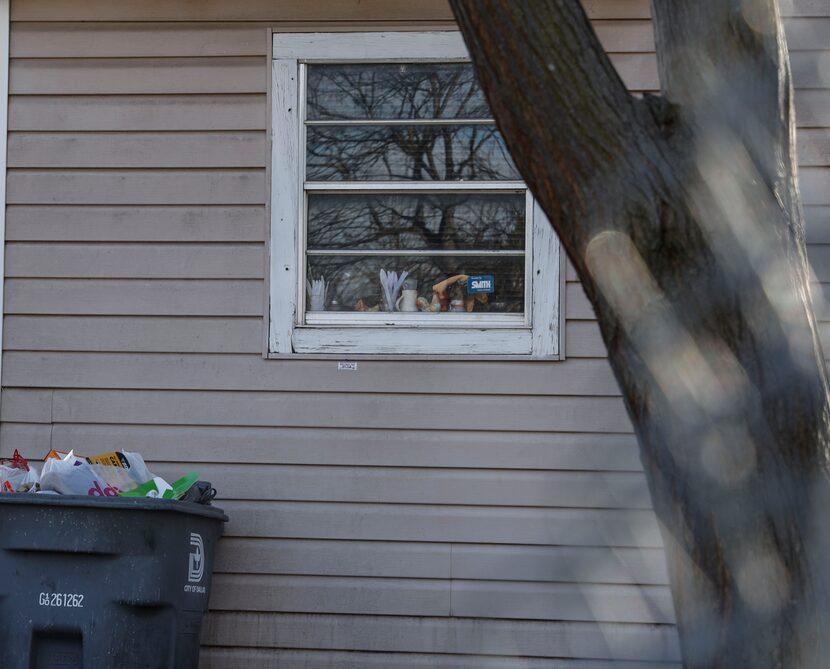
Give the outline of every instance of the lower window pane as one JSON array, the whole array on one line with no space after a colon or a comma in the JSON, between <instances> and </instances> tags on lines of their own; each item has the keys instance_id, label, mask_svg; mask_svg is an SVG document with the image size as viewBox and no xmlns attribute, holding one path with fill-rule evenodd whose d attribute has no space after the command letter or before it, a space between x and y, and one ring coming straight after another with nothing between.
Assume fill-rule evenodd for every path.
<instances>
[{"instance_id":1,"label":"lower window pane","mask_svg":"<svg viewBox=\"0 0 830 669\"><path fill-rule=\"evenodd\" d=\"M408 272L407 281L399 292L398 311L430 311L439 315L448 311L479 313L524 313L525 271L525 258L521 256L447 256L433 257L401 256L376 256L370 257L313 255L308 257L308 276L310 280L306 308L311 311L335 311L362 312L387 311L380 279L380 270L397 273ZM445 290L434 293L433 286L459 275L473 277L477 281L459 280L446 286ZM321 304L320 297L323 293L320 278L325 282L325 301ZM316 288L311 283L318 280Z\"/></svg>"}]
</instances>

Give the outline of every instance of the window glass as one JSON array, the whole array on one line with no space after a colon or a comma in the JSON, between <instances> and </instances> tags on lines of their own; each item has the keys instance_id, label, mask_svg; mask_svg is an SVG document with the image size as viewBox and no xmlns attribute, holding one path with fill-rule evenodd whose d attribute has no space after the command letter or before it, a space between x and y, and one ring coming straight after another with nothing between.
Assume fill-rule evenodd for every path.
<instances>
[{"instance_id":1,"label":"window glass","mask_svg":"<svg viewBox=\"0 0 830 669\"><path fill-rule=\"evenodd\" d=\"M496 126L490 120L486 102L469 63L363 64L307 65L305 143L307 312L342 311L358 314L378 311L421 312L426 316L447 314L457 322L460 314L522 314L525 309L525 267L527 260L526 190L504 185L520 179ZM380 270L406 277L394 306L384 300ZM366 188L341 192L315 189L315 184L362 182ZM426 181L442 185L433 193L415 186ZM479 186L492 183L492 190L472 190L468 184L474 182ZM384 183L383 193L372 187Z\"/></svg>"},{"instance_id":2,"label":"window glass","mask_svg":"<svg viewBox=\"0 0 830 669\"><path fill-rule=\"evenodd\" d=\"M421 195L410 193L380 194L335 194L313 193L308 196L308 228L307 245L309 250L341 250L345 249L390 250L406 249L413 250L525 250L526 202L525 194L442 193Z\"/></svg>"},{"instance_id":3,"label":"window glass","mask_svg":"<svg viewBox=\"0 0 830 669\"><path fill-rule=\"evenodd\" d=\"M362 256L357 255L329 256L311 254L308 258L308 274L314 278L325 277L328 288L326 298L325 311L372 312L388 311L385 307L379 277L380 270L408 273L408 280L402 288L416 291L407 307L401 300L396 310L402 312L420 312L439 320L469 313L519 313L523 311L525 273L523 256ZM443 307L447 310L435 311L426 306L432 302L433 285L458 276L495 276L494 292L470 293L467 289L468 280L462 279L447 288Z\"/></svg>"},{"instance_id":4,"label":"window glass","mask_svg":"<svg viewBox=\"0 0 830 669\"><path fill-rule=\"evenodd\" d=\"M308 67L307 80L307 118L313 120L380 119L388 120L427 119L485 119L491 116L489 108L471 67L466 63L389 63L391 64L313 65Z\"/></svg>"},{"instance_id":5,"label":"window glass","mask_svg":"<svg viewBox=\"0 0 830 669\"><path fill-rule=\"evenodd\" d=\"M419 125L396 125L311 125L307 131L306 179L318 181L381 181L400 180L427 181L520 180L519 175L499 133L494 125L423 124Z\"/></svg>"}]
</instances>

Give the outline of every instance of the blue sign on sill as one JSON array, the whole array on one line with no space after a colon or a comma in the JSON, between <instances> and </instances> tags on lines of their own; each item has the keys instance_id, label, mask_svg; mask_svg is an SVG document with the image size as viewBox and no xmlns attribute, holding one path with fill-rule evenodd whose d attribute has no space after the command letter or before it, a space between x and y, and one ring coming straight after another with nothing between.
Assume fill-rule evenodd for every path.
<instances>
[{"instance_id":1,"label":"blue sign on sill","mask_svg":"<svg viewBox=\"0 0 830 669\"><path fill-rule=\"evenodd\" d=\"M475 276L470 276L467 283L467 294L486 293L494 293L495 289L495 279L494 275L479 275Z\"/></svg>"}]
</instances>

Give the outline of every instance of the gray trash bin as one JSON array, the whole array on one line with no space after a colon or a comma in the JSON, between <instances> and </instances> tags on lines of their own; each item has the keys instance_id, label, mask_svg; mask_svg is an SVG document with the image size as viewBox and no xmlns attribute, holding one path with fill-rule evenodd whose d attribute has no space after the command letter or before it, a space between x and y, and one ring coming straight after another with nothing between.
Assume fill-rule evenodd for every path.
<instances>
[{"instance_id":1,"label":"gray trash bin","mask_svg":"<svg viewBox=\"0 0 830 669\"><path fill-rule=\"evenodd\" d=\"M208 603L215 547L227 518L219 508L183 502L142 498L100 498L30 494L4 494L0 496L0 653L2 667L26 669L182 669L198 667L201 622Z\"/></svg>"}]
</instances>

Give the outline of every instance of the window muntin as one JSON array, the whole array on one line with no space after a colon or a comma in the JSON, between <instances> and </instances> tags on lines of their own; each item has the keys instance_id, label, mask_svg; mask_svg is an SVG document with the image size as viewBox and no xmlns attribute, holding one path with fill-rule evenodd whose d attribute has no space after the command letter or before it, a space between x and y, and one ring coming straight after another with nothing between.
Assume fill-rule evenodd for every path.
<instances>
[{"instance_id":1,"label":"window muntin","mask_svg":"<svg viewBox=\"0 0 830 669\"><path fill-rule=\"evenodd\" d=\"M516 171L495 128L458 32L401 33L274 33L271 234L270 352L277 353L320 353L455 354L556 356L558 351L560 278L559 244ZM497 291L484 303L476 301L471 312L411 313L371 311L380 299L367 296L357 312L358 292L372 293L372 275L381 268L400 271L411 266L420 296L428 297L434 279L450 272L497 274ZM306 281L318 272L333 272L325 311L307 311ZM307 154L308 138L323 143ZM338 162L339 154L357 159ZM337 212L348 208L348 221ZM447 81L458 88L448 94Z\"/></svg>"}]
</instances>

